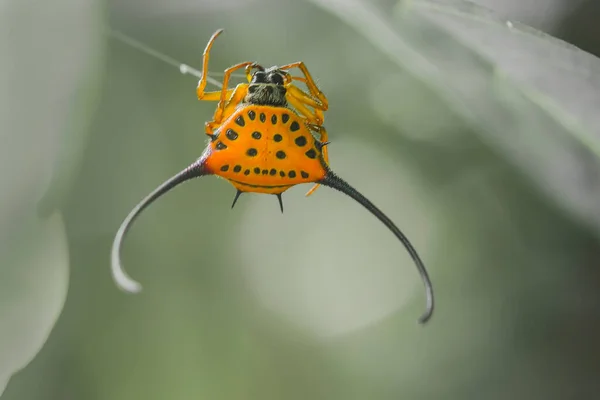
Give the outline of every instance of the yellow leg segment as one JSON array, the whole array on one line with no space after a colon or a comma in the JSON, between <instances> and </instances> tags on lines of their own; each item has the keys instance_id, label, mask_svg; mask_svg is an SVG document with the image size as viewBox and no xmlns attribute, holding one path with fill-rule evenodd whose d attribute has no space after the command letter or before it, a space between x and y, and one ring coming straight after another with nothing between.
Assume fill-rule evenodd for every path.
<instances>
[{"instance_id":1,"label":"yellow leg segment","mask_svg":"<svg viewBox=\"0 0 600 400\"><path fill-rule=\"evenodd\" d=\"M309 118L311 123L322 124L324 120L323 110L320 103L296 86L290 84L287 88L286 97L288 101L299 109L297 110ZM306 106L313 107L314 111L310 111Z\"/></svg>"},{"instance_id":2,"label":"yellow leg segment","mask_svg":"<svg viewBox=\"0 0 600 400\"><path fill-rule=\"evenodd\" d=\"M220 124L227 113L225 109L234 99L237 102L241 101L245 95L243 90L239 86L234 89L228 89L229 80L232 73L239 69L248 67L255 64L252 62L246 62L235 65L225 70L222 85L222 89L219 91L205 92L207 81L208 67L210 56L210 52L216 39L224 30L220 29L213 34L208 43L203 53L203 57L202 74L196 89L198 99L208 101L219 101L213 117L213 121L205 122L206 133L211 136L215 128Z\"/></svg>"},{"instance_id":3,"label":"yellow leg segment","mask_svg":"<svg viewBox=\"0 0 600 400\"><path fill-rule=\"evenodd\" d=\"M217 108L213 120L205 123L206 131L208 135L212 135L214 132L214 130L220 126L223 120L230 116L235 110L238 104L243 100L247 93L248 84L238 84L235 88L230 90L232 92L223 108Z\"/></svg>"},{"instance_id":4,"label":"yellow leg segment","mask_svg":"<svg viewBox=\"0 0 600 400\"><path fill-rule=\"evenodd\" d=\"M305 62L296 62L279 67L280 69L284 69L299 68L304 75L306 79L306 83L309 90L314 97L321 103L321 107L317 107L325 111L328 109L328 101L326 97L320 90L317 86L304 63Z\"/></svg>"},{"instance_id":5,"label":"yellow leg segment","mask_svg":"<svg viewBox=\"0 0 600 400\"><path fill-rule=\"evenodd\" d=\"M219 101L217 107L213 116L213 120L206 123L207 131L208 134L212 134L214 127L222 122L225 108L227 104L231 103L231 101L237 89L228 89L229 80L232 73L238 70L254 63L252 62L244 62L226 69L224 74L223 83L223 89L219 92L208 92L210 93L200 92L201 87L199 83L197 94L200 100L217 100L217 94L219 95L218 98ZM242 100L243 98L238 98L238 102Z\"/></svg>"},{"instance_id":6,"label":"yellow leg segment","mask_svg":"<svg viewBox=\"0 0 600 400\"><path fill-rule=\"evenodd\" d=\"M303 103L302 99L299 99L288 92L286 95L286 99L290 105L294 107L306 120L306 122L313 124L320 125L323 123L323 111L316 109L312 111Z\"/></svg>"},{"instance_id":7,"label":"yellow leg segment","mask_svg":"<svg viewBox=\"0 0 600 400\"><path fill-rule=\"evenodd\" d=\"M322 125L309 124L309 128L317 132L320 136L319 141L322 143L328 143L328 135L326 130ZM329 166L328 150L326 145L321 149L325 163ZM316 191L320 184L316 184L304 195L307 197L311 195Z\"/></svg>"},{"instance_id":8,"label":"yellow leg segment","mask_svg":"<svg viewBox=\"0 0 600 400\"><path fill-rule=\"evenodd\" d=\"M293 76L292 80L300 81L305 83L311 93L309 94L292 84L287 86L286 98L289 104L295 108L304 118L306 123L310 129L316 132L320 135L319 140L322 144L328 141L328 135L326 129L321 125L324 121L324 113L328 108L328 100L318 88L303 62L297 62L279 67L283 69L299 68L304 75L304 78ZM329 165L328 151L325 145L321 150L326 164ZM321 184L316 184L306 193L306 197L312 195ZM308 108L313 107L313 112Z\"/></svg>"},{"instance_id":9,"label":"yellow leg segment","mask_svg":"<svg viewBox=\"0 0 600 400\"><path fill-rule=\"evenodd\" d=\"M215 40L224 30L220 29L213 34L210 39L203 53L202 75L197 86L197 95L199 100L218 100L220 95L223 90L227 90L227 86L223 86L222 91L208 92L204 92L207 84L208 67L210 56L210 52Z\"/></svg>"}]
</instances>

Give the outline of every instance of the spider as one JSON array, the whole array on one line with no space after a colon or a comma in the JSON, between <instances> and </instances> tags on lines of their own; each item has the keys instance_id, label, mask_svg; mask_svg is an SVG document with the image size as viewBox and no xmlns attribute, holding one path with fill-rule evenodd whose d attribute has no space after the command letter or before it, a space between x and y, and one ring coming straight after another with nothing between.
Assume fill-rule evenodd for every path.
<instances>
[{"instance_id":1,"label":"spider","mask_svg":"<svg viewBox=\"0 0 600 400\"><path fill-rule=\"evenodd\" d=\"M196 91L199 100L218 101L213 119L205 123L205 131L208 136L208 143L202 155L190 165L166 181L137 204L121 224L114 239L111 257L113 278L124 291L137 292L141 290L140 284L129 277L122 268L120 260L121 245L132 224L144 209L158 198L183 182L200 177L214 175L230 182L237 190L231 207L233 208L242 193L256 193L276 195L283 213L282 193L296 185L306 183L315 183L306 196L310 195L321 185L332 188L352 198L378 218L402 243L414 261L426 289L426 310L419 320L422 324L431 318L434 307L433 288L427 271L417 252L407 238L393 222L369 200L331 170L327 151L328 135L324 125L324 113L328 108L327 98L317 86L304 63L300 61L285 65L266 68L255 62L243 62L225 69L221 91L206 92L208 66L211 49L217 37L222 33L222 28L213 34L204 50L202 72ZM229 88L229 81L232 73L243 68L248 82ZM294 81L303 82L308 89L308 93L297 86ZM300 69L302 77L290 74L292 68Z\"/></svg>"}]
</instances>

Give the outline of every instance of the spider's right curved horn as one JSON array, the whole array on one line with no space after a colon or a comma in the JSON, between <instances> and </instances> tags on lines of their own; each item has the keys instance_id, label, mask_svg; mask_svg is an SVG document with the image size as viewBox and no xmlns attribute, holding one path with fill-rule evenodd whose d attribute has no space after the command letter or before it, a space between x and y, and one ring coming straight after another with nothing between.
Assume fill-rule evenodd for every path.
<instances>
[{"instance_id":1,"label":"spider's right curved horn","mask_svg":"<svg viewBox=\"0 0 600 400\"><path fill-rule=\"evenodd\" d=\"M328 170L324 178L317 183L330 187L350 197L363 206L382 222L400 241L404 246L413 260L424 284L426 296L426 310L419 319L420 324L427 322L432 316L434 309L434 295L432 283L425 267L417 252L408 239L400 230L385 214L363 195L345 181L330 170Z\"/></svg>"}]
</instances>

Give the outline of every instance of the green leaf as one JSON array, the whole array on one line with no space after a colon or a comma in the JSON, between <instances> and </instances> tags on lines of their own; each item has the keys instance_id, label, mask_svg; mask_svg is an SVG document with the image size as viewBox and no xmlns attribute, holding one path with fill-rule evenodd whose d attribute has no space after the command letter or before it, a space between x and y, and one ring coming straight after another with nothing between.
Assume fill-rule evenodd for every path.
<instances>
[{"instance_id":1,"label":"green leaf","mask_svg":"<svg viewBox=\"0 0 600 400\"><path fill-rule=\"evenodd\" d=\"M489 11L465 1L417 0L400 2L389 15L382 13L366 0L311 0L351 25L400 68L427 85L480 136L485 143L522 171L537 187L570 214L599 232L600 222L600 139L600 60L576 47L517 23L498 19Z\"/></svg>"},{"instance_id":2,"label":"green leaf","mask_svg":"<svg viewBox=\"0 0 600 400\"><path fill-rule=\"evenodd\" d=\"M0 351L2 355L0 362L0 394L9 380L13 374L27 365L41 349L60 314L66 298L68 282L68 265L69 261L67 241L62 217L58 212L43 221L29 221L21 231L20 237L1 246L0 267Z\"/></svg>"},{"instance_id":3,"label":"green leaf","mask_svg":"<svg viewBox=\"0 0 600 400\"><path fill-rule=\"evenodd\" d=\"M67 294L69 259L67 238L61 213L55 211L58 194L65 191L68 178L77 168L85 142L87 125L93 112L94 82L98 82L98 55L102 35L101 14L96 1L61 0L33 5L27 2L5 1L0 7L0 156L0 355L0 395L12 374L28 365L46 341L62 309ZM43 217L38 215L41 199L51 193L44 209Z\"/></svg>"}]
</instances>

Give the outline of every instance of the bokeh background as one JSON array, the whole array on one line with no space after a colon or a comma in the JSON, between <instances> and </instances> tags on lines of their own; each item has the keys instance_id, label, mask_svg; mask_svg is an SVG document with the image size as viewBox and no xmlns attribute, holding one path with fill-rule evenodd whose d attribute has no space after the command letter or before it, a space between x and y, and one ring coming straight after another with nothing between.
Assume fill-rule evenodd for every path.
<instances>
[{"instance_id":1,"label":"bokeh background","mask_svg":"<svg viewBox=\"0 0 600 400\"><path fill-rule=\"evenodd\" d=\"M460 399L600 399L600 139L600 29L598 0L427 0L323 0L289 1L263 0L162 0L25 2L8 0L0 3L0 390L3 400L236 399ZM303 60L330 100L326 116L332 168L384 210L409 236L430 270L437 296L437 311L428 325L415 322L425 307L422 286L410 258L393 236L358 204L325 187L306 199L308 185L284 193L285 212L281 215L275 196L243 195L233 210L229 209L235 190L226 181L207 177L179 187L142 214L123 246L123 264L145 288L138 296L119 292L109 273L110 244L121 220L144 195L201 155L206 140L202 124L211 117L216 104L196 101L194 78L107 35L111 27L198 69L204 44L218 27L226 30L214 46L210 67L214 79L231 64L251 59L270 66Z\"/></svg>"}]
</instances>

